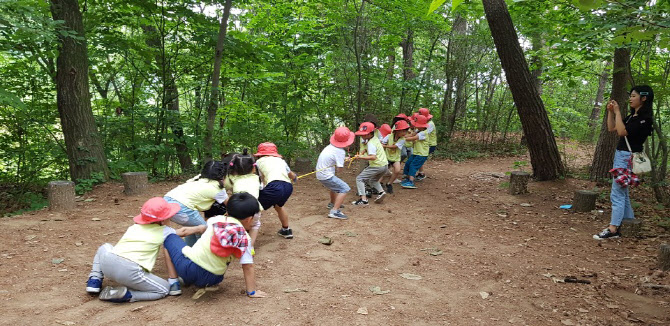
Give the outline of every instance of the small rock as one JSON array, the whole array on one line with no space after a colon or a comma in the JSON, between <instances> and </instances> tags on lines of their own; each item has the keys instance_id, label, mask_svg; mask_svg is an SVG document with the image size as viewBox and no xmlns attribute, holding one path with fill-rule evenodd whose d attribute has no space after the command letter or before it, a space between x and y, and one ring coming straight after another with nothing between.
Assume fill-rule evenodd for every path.
<instances>
[{"instance_id":1,"label":"small rock","mask_svg":"<svg viewBox=\"0 0 670 326\"><path fill-rule=\"evenodd\" d=\"M66 272L69 270L65 269L60 269L57 271L62 272Z\"/></svg>"},{"instance_id":2,"label":"small rock","mask_svg":"<svg viewBox=\"0 0 670 326\"><path fill-rule=\"evenodd\" d=\"M578 311L582 313L588 313L589 311L589 310L582 308L578 308Z\"/></svg>"},{"instance_id":3,"label":"small rock","mask_svg":"<svg viewBox=\"0 0 670 326\"><path fill-rule=\"evenodd\" d=\"M561 323L565 325L572 326L576 325L569 319L564 319L566 320L561 320Z\"/></svg>"},{"instance_id":4,"label":"small rock","mask_svg":"<svg viewBox=\"0 0 670 326\"><path fill-rule=\"evenodd\" d=\"M446 225L441 225L440 228L445 228L448 226Z\"/></svg>"},{"instance_id":5,"label":"small rock","mask_svg":"<svg viewBox=\"0 0 670 326\"><path fill-rule=\"evenodd\" d=\"M325 236L320 239L319 240L320 243L328 246L333 244L333 240L330 238Z\"/></svg>"},{"instance_id":6,"label":"small rock","mask_svg":"<svg viewBox=\"0 0 670 326\"><path fill-rule=\"evenodd\" d=\"M533 205L529 203L521 203L520 206L525 207L532 207Z\"/></svg>"},{"instance_id":7,"label":"small rock","mask_svg":"<svg viewBox=\"0 0 670 326\"><path fill-rule=\"evenodd\" d=\"M444 254L443 253L443 251L439 250L438 250L428 253L432 256L436 256Z\"/></svg>"},{"instance_id":8,"label":"small rock","mask_svg":"<svg viewBox=\"0 0 670 326\"><path fill-rule=\"evenodd\" d=\"M54 258L53 260L52 258L52 263L55 264L59 264L63 262L64 260L64 258Z\"/></svg>"},{"instance_id":9,"label":"small rock","mask_svg":"<svg viewBox=\"0 0 670 326\"><path fill-rule=\"evenodd\" d=\"M101 219L96 217L95 217L90 220L94 221L101 221Z\"/></svg>"},{"instance_id":10,"label":"small rock","mask_svg":"<svg viewBox=\"0 0 670 326\"><path fill-rule=\"evenodd\" d=\"M75 246L81 246L84 244L81 242L77 242L76 241Z\"/></svg>"},{"instance_id":11,"label":"small rock","mask_svg":"<svg viewBox=\"0 0 670 326\"><path fill-rule=\"evenodd\" d=\"M136 307L130 310L131 312L135 312L140 310L144 308L144 306L138 306L140 307Z\"/></svg>"},{"instance_id":12,"label":"small rock","mask_svg":"<svg viewBox=\"0 0 670 326\"><path fill-rule=\"evenodd\" d=\"M479 293L482 299L486 299L491 295L487 292L481 292Z\"/></svg>"},{"instance_id":13,"label":"small rock","mask_svg":"<svg viewBox=\"0 0 670 326\"><path fill-rule=\"evenodd\" d=\"M96 200L93 198L87 198L89 199L85 199L84 202L92 202Z\"/></svg>"},{"instance_id":14,"label":"small rock","mask_svg":"<svg viewBox=\"0 0 670 326\"><path fill-rule=\"evenodd\" d=\"M362 307L357 310L358 315L359 314L366 315L368 315L368 311L366 307Z\"/></svg>"},{"instance_id":15,"label":"small rock","mask_svg":"<svg viewBox=\"0 0 670 326\"><path fill-rule=\"evenodd\" d=\"M381 295L386 294L392 292L389 290L381 290L381 287L377 286L372 286L374 287L370 287L370 291L375 294L377 295Z\"/></svg>"},{"instance_id":16,"label":"small rock","mask_svg":"<svg viewBox=\"0 0 670 326\"><path fill-rule=\"evenodd\" d=\"M29 235L24 238L25 241L29 241L34 239L38 236L34 235Z\"/></svg>"},{"instance_id":17,"label":"small rock","mask_svg":"<svg viewBox=\"0 0 670 326\"><path fill-rule=\"evenodd\" d=\"M348 231L344 233L346 236L351 237L355 237L359 234L349 231Z\"/></svg>"},{"instance_id":18,"label":"small rock","mask_svg":"<svg viewBox=\"0 0 670 326\"><path fill-rule=\"evenodd\" d=\"M422 276L414 274L408 273L404 273L400 274L400 276L406 279L413 280L421 280L422 278Z\"/></svg>"}]
</instances>

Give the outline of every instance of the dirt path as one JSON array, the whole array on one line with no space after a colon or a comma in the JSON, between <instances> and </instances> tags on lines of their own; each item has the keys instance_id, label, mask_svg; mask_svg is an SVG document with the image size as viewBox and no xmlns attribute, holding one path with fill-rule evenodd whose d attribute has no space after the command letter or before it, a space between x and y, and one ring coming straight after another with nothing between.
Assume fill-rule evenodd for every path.
<instances>
[{"instance_id":1,"label":"dirt path","mask_svg":"<svg viewBox=\"0 0 670 326\"><path fill-rule=\"evenodd\" d=\"M608 222L609 204L603 199L604 216L568 213L557 207L571 202L574 189L592 189L592 184L574 179L529 184L530 195L511 197L500 183L507 181L494 175L503 174L520 157L479 159L457 164L449 161L429 161L427 168L428 178L415 190L400 189L383 204L358 209L347 203L348 221L326 219L327 191L313 178L301 179L288 206L296 239L286 240L274 235L280 224L273 211L263 214L263 226L257 247L256 265L259 288L269 293L269 298L252 300L240 294L244 284L240 267L232 263L220 291L208 293L196 302L190 298L196 289L185 287L183 296L130 304L109 304L87 295L83 289L96 247L105 242L115 243L131 223L131 218L149 196L161 196L176 184L154 184L144 198L123 197L119 184L102 185L84 198L74 211L64 214L41 211L0 220L0 312L2 325L97 325L113 323L151 325L175 324L194 325L407 325L670 325L670 292L641 288L640 283L670 284L670 276L654 270L658 246L670 238L651 228L645 238L597 242L590 237ZM590 280L591 284L555 283L552 279L570 276ZM355 174L348 170L343 179L353 186ZM335 241L330 247L317 241L324 235ZM420 281L402 278L403 272L421 276ZM155 273L166 276L160 256ZM376 286L389 293L374 295L369 288ZM55 264L52 259L63 258L63 263ZM298 288L308 291L284 293ZM366 307L366 315L357 312Z\"/></svg>"}]
</instances>

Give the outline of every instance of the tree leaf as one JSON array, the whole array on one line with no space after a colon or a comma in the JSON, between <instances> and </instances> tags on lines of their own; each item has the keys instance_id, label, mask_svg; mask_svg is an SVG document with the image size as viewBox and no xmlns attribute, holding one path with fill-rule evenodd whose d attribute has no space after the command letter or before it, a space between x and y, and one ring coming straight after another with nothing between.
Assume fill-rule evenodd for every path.
<instances>
[{"instance_id":1,"label":"tree leaf","mask_svg":"<svg viewBox=\"0 0 670 326\"><path fill-rule=\"evenodd\" d=\"M429 14L433 12L438 8L443 5L446 1L447 0L433 0L431 3L427 14ZM452 0L452 7L454 2L462 2L462 0Z\"/></svg>"},{"instance_id":2,"label":"tree leaf","mask_svg":"<svg viewBox=\"0 0 670 326\"><path fill-rule=\"evenodd\" d=\"M587 10L592 10L598 8L601 4L601 0L572 0L573 4L579 8L580 10L589 11Z\"/></svg>"}]
</instances>

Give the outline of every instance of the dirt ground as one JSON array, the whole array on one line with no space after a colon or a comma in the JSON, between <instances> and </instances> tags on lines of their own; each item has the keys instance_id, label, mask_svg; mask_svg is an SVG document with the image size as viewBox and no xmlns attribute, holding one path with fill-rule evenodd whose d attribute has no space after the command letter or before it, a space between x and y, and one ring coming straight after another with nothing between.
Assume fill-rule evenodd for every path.
<instances>
[{"instance_id":1,"label":"dirt ground","mask_svg":"<svg viewBox=\"0 0 670 326\"><path fill-rule=\"evenodd\" d=\"M273 210L265 213L257 247L256 264L258 288L270 294L266 299L250 299L240 293L244 288L240 264L232 263L218 292L208 292L201 298L193 301L194 287L184 288L183 295L150 302L115 304L103 302L85 292L85 283L95 251L103 242L117 242L146 198L163 195L177 183L152 184L146 196L126 197L119 183L104 184L81 198L75 210L61 214L46 210L0 219L0 325L161 325L166 324L203 325L532 325L670 325L670 290L657 290L641 286L647 283L670 285L670 276L655 269L659 244L670 242L670 236L651 223L646 223L644 237L598 242L591 237L609 222L609 199L603 196L598 204L605 214L575 213L557 208L571 202L575 189L593 189L594 184L576 179L529 183L529 195L512 196L507 193L505 174L514 162L528 157L481 158L464 162L429 161L425 169L429 177L415 190L398 189L383 204L360 208L349 205L354 196L350 194L344 212L351 217L345 221L326 218L327 193L314 177L301 178L287 206L296 238L287 241L275 234L280 224ZM654 204L642 188L633 191L633 197L649 198L638 211L649 212ZM591 284L555 282L568 276L589 280ZM167 276L161 255L154 273ZM355 171L344 172L343 179L354 186ZM335 241L329 247L318 241L326 235ZM404 279L403 273L419 275L421 279ZM386 294L373 294L371 287L379 287Z\"/></svg>"}]
</instances>

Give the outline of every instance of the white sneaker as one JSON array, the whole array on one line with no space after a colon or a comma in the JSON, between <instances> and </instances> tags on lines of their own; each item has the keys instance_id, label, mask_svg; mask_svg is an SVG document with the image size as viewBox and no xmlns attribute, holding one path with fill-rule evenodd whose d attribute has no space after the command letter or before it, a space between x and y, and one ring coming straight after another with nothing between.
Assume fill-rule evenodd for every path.
<instances>
[{"instance_id":1,"label":"white sneaker","mask_svg":"<svg viewBox=\"0 0 670 326\"><path fill-rule=\"evenodd\" d=\"M374 202L378 204L382 203L384 198L385 198L386 194L386 192L383 192L377 196L374 201Z\"/></svg>"},{"instance_id":2,"label":"white sneaker","mask_svg":"<svg viewBox=\"0 0 670 326\"><path fill-rule=\"evenodd\" d=\"M342 212L338 210L339 211L329 213L328 217L330 218L341 219L348 219L347 215L343 214Z\"/></svg>"},{"instance_id":3,"label":"white sneaker","mask_svg":"<svg viewBox=\"0 0 670 326\"><path fill-rule=\"evenodd\" d=\"M398 179L397 179L392 182L395 184L400 184L402 181Z\"/></svg>"}]
</instances>

